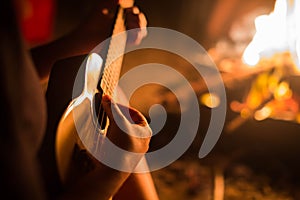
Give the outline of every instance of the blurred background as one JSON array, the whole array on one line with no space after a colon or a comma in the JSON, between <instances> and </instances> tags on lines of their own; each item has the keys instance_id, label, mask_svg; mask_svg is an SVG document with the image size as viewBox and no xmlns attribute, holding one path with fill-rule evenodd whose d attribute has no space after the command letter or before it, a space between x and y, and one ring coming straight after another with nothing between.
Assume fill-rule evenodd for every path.
<instances>
[{"instance_id":1,"label":"blurred background","mask_svg":"<svg viewBox=\"0 0 300 200\"><path fill-rule=\"evenodd\" d=\"M198 153L207 130L211 114L211 110L219 106L218 97L207 93L207 88L201 76L195 76L190 64L165 52L154 51L145 52L141 55L137 54L129 55L125 58L123 73L139 64L148 62L154 58L159 62L166 64L181 72L191 84L199 99L201 118L199 125L199 131L191 147L175 162L168 166L153 173L155 183L161 199L210 199L219 200L262 199L267 200L300 199L299 187L299 143L300 139L299 86L298 56L300 51L300 29L298 25L300 4L298 0L254 0L250 1L234 0L137 0L136 4L145 14L148 21L148 26L169 28L185 34L192 38L202 45L221 73L225 86L227 98L227 110L224 128L220 138L213 150L205 158L199 159ZM56 1L52 0L24 0L20 19L25 37L30 48L46 43L62 36L71 31L85 19L95 4L96 0L87 1L73 0ZM131 98L131 104L148 116L148 110L154 102L165 106L168 116L165 126L159 133L153 137L150 152L158 149L167 144L172 140L180 122L180 113L178 113L178 105L172 92L156 85L148 85L138 90ZM30 21L30 14L40 16L38 21ZM31 27L39 27L38 31Z\"/></svg>"}]
</instances>

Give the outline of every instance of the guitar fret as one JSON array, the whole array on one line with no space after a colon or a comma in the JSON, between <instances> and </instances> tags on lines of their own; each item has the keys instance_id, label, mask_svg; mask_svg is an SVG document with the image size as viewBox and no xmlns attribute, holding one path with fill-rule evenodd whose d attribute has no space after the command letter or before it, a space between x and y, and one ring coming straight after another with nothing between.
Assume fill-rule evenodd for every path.
<instances>
[{"instance_id":1,"label":"guitar fret","mask_svg":"<svg viewBox=\"0 0 300 200\"><path fill-rule=\"evenodd\" d=\"M118 35L117 37L113 37L120 33L125 31L126 30L124 25L123 12L123 8L120 8L118 14L113 32L112 37L110 42L103 73L102 78L100 85L102 89L104 94L108 94L109 95L114 96L114 91L117 85L121 70L123 58L123 55L125 48L127 37L126 33L124 34Z\"/></svg>"}]
</instances>

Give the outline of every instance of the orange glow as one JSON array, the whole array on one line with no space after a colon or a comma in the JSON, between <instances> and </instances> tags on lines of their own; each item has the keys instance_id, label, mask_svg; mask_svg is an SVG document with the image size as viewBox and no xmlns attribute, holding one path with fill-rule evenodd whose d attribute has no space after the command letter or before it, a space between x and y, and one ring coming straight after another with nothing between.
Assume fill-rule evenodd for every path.
<instances>
[{"instance_id":1,"label":"orange glow","mask_svg":"<svg viewBox=\"0 0 300 200\"><path fill-rule=\"evenodd\" d=\"M296 118L296 122L299 123L300 123L300 114L297 114Z\"/></svg>"},{"instance_id":2,"label":"orange glow","mask_svg":"<svg viewBox=\"0 0 300 200\"><path fill-rule=\"evenodd\" d=\"M274 93L274 97L277 101L278 100L288 99L292 97L292 92L290 88L288 83L286 82L281 82L276 89Z\"/></svg>"},{"instance_id":3,"label":"orange glow","mask_svg":"<svg viewBox=\"0 0 300 200\"><path fill-rule=\"evenodd\" d=\"M245 119L249 118L251 115L251 111L249 109L245 108L243 108L240 113L240 116Z\"/></svg>"},{"instance_id":4,"label":"orange glow","mask_svg":"<svg viewBox=\"0 0 300 200\"><path fill-rule=\"evenodd\" d=\"M220 100L218 96L214 94L210 93L205 93L207 94L203 94L201 98L201 102L206 106L210 108L214 108L218 106L219 106L220 102Z\"/></svg>"},{"instance_id":5,"label":"orange glow","mask_svg":"<svg viewBox=\"0 0 300 200\"><path fill-rule=\"evenodd\" d=\"M255 112L254 118L259 121L261 121L267 118L271 115L272 111L271 107L267 106L266 106L261 109Z\"/></svg>"}]
</instances>

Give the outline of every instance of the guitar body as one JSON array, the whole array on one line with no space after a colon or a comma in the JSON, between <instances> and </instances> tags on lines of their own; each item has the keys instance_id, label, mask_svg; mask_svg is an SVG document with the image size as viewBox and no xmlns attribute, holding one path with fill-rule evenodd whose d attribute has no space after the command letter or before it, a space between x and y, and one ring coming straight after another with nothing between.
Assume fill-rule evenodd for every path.
<instances>
[{"instance_id":1,"label":"guitar body","mask_svg":"<svg viewBox=\"0 0 300 200\"><path fill-rule=\"evenodd\" d=\"M56 157L59 174L64 185L68 185L94 168L97 162L91 155L96 151L101 142L98 138L101 138L99 134L104 134L104 130L99 127L97 121L97 116L94 105L95 95L98 91L97 90L98 78L100 74L102 66L102 60L100 56L96 54L91 54L84 63L85 67L85 73L83 89L80 95L71 102L59 123L57 131L55 148L56 152Z\"/></svg>"},{"instance_id":2,"label":"guitar body","mask_svg":"<svg viewBox=\"0 0 300 200\"><path fill-rule=\"evenodd\" d=\"M89 173L100 165L99 161L93 156L99 152L102 141L101 140L100 134L105 134L106 129L102 129L99 125L95 106L99 101L95 95L98 92L97 87L97 76L101 73L103 65L101 57L96 54L91 54L83 64L85 67L84 77L81 94L70 103L58 125L55 146L56 160L59 176L62 183L62 188L66 189L70 186L79 181ZM150 173L131 174L126 181L116 194L114 199L145 199L154 200L158 199L155 187ZM117 88L117 95L114 99L120 103L123 104L127 103L126 99L121 90ZM139 166L144 168L148 166L145 159L144 161L139 163ZM83 125L81 126L76 126L76 124Z\"/></svg>"},{"instance_id":3,"label":"guitar body","mask_svg":"<svg viewBox=\"0 0 300 200\"><path fill-rule=\"evenodd\" d=\"M61 60L55 63L53 67L50 75L46 94L47 110L47 127L43 142L39 151L38 156L39 162L41 166L41 172L47 191L46 191L51 198L55 198L61 192L62 188L62 184L60 176L58 171L55 146L57 137L56 136L57 132L57 128L61 118L69 104L72 99L72 92L77 73L86 56L85 54L80 56L76 56Z\"/></svg>"}]
</instances>

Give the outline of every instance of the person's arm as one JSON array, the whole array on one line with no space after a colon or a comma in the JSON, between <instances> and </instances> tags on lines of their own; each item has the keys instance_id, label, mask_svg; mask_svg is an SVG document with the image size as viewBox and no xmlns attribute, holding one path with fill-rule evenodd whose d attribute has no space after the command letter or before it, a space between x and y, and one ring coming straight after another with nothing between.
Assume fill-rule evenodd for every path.
<instances>
[{"instance_id":1,"label":"person's arm","mask_svg":"<svg viewBox=\"0 0 300 200\"><path fill-rule=\"evenodd\" d=\"M105 4L104 1L100 1L99 5L94 5L94 10L90 13L89 17L81 22L79 26L69 33L47 44L42 45L31 49L32 57L41 80L47 79L54 63L59 60L69 57L85 54L91 50L99 43L104 40L109 36L113 23L113 16L101 12L101 10L106 8L114 12L116 11L117 7L117 0L113 0L111 1L107 1L111 4Z\"/></svg>"},{"instance_id":2,"label":"person's arm","mask_svg":"<svg viewBox=\"0 0 300 200\"><path fill-rule=\"evenodd\" d=\"M130 171L133 171L143 157L144 154L148 151L150 139L152 132L144 116L138 111L132 108L128 108L113 102L109 96L102 96L102 104L104 109L108 116L110 123L106 137L114 144L128 152L139 153L137 157L130 158L125 156L120 156L118 161L119 167L126 167L126 171L120 171L107 166L96 160L95 159L96 168L78 180L72 185L68 186L67 190L62 194L61 199L82 199L83 196L86 199L108 199L115 195L126 181L130 175ZM105 140L101 150L101 151L106 152L104 151L110 152L111 149L106 149ZM131 134L137 134L141 137L134 136ZM129 112L124 112L125 109L129 109ZM112 156L108 152L107 156ZM126 113L130 113L129 117ZM133 167L131 169L127 166ZM136 188L135 186L130 189Z\"/></svg>"},{"instance_id":3,"label":"person's arm","mask_svg":"<svg viewBox=\"0 0 300 200\"><path fill-rule=\"evenodd\" d=\"M95 5L93 10L87 19L86 19L75 29L68 34L47 44L36 47L31 49L32 57L41 80L47 80L53 65L56 61L70 57L80 55L87 54L95 47L110 36L114 23L114 15L117 11L118 0L113 0L109 1L100 1L99 4ZM147 22L145 16L135 6L134 9L128 9L125 16L126 20L126 29L141 28L133 35L129 37L133 44L139 44L142 39L146 34L146 28Z\"/></svg>"},{"instance_id":4,"label":"person's arm","mask_svg":"<svg viewBox=\"0 0 300 200\"><path fill-rule=\"evenodd\" d=\"M46 115L45 102L40 85L29 55L24 45L21 37L14 10L13 1L5 1L0 2L0 89L1 93L0 104L0 123L1 127L0 132L0 164L1 168L0 175L0 197L6 199L46 199L37 161L36 156L38 148L44 133Z\"/></svg>"},{"instance_id":5,"label":"person's arm","mask_svg":"<svg viewBox=\"0 0 300 200\"><path fill-rule=\"evenodd\" d=\"M135 199L152 200L158 200L159 198L150 172L147 172L143 173L135 173L130 175L126 181L119 190L114 197L113 200Z\"/></svg>"}]
</instances>

